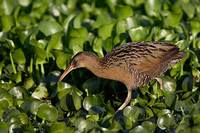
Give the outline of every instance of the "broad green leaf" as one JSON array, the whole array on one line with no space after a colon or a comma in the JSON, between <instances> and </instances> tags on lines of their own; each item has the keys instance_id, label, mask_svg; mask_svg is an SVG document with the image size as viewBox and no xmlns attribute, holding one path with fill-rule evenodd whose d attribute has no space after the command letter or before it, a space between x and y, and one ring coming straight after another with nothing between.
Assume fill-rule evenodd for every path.
<instances>
[{"instance_id":1,"label":"broad green leaf","mask_svg":"<svg viewBox=\"0 0 200 133\"><path fill-rule=\"evenodd\" d=\"M117 18L120 19L124 19L128 17L133 16L133 9L129 6L117 6L116 9L117 7L116 14Z\"/></svg>"},{"instance_id":2,"label":"broad green leaf","mask_svg":"<svg viewBox=\"0 0 200 133\"><path fill-rule=\"evenodd\" d=\"M177 14L169 12L164 22L165 26L170 27L171 26L172 27L176 27L180 26L180 22L182 17L182 14Z\"/></svg>"},{"instance_id":3,"label":"broad green leaf","mask_svg":"<svg viewBox=\"0 0 200 133\"><path fill-rule=\"evenodd\" d=\"M13 25L13 21L11 16L5 15L6 16L2 16L1 19L3 30L4 32L8 32L11 28Z\"/></svg>"},{"instance_id":4,"label":"broad green leaf","mask_svg":"<svg viewBox=\"0 0 200 133\"><path fill-rule=\"evenodd\" d=\"M119 34L126 32L127 26L126 21L125 20L121 20L117 22L116 27L116 33Z\"/></svg>"},{"instance_id":5,"label":"broad green leaf","mask_svg":"<svg viewBox=\"0 0 200 133\"><path fill-rule=\"evenodd\" d=\"M50 130L50 133L62 133L67 131L69 133L74 133L75 130L73 128L67 127L65 123L63 122L57 122L55 123L51 126L49 130Z\"/></svg>"},{"instance_id":6,"label":"broad green leaf","mask_svg":"<svg viewBox=\"0 0 200 133\"><path fill-rule=\"evenodd\" d=\"M84 109L88 111L94 109L94 107L100 107L104 104L103 103L100 97L96 95L92 95L94 96L89 96L85 97L85 99L83 101L83 105Z\"/></svg>"},{"instance_id":7,"label":"broad green leaf","mask_svg":"<svg viewBox=\"0 0 200 133\"><path fill-rule=\"evenodd\" d=\"M146 28L141 26L139 27L133 28L129 30L129 35L132 41L135 42L144 41L148 34L148 31L150 31Z\"/></svg>"},{"instance_id":8,"label":"broad green leaf","mask_svg":"<svg viewBox=\"0 0 200 133\"><path fill-rule=\"evenodd\" d=\"M57 34L52 35L47 47L47 52L48 52L54 49L63 49L63 46L61 40L62 34L57 33Z\"/></svg>"},{"instance_id":9,"label":"broad green leaf","mask_svg":"<svg viewBox=\"0 0 200 133\"><path fill-rule=\"evenodd\" d=\"M95 38L93 45L93 49L97 54L98 52L98 54L100 58L104 56L103 52L102 45L103 42L101 38Z\"/></svg>"},{"instance_id":10,"label":"broad green leaf","mask_svg":"<svg viewBox=\"0 0 200 133\"><path fill-rule=\"evenodd\" d=\"M46 120L52 122L56 121L58 116L58 112L54 106L44 103L40 105L37 112L37 116L44 120Z\"/></svg>"},{"instance_id":11,"label":"broad green leaf","mask_svg":"<svg viewBox=\"0 0 200 133\"><path fill-rule=\"evenodd\" d=\"M30 3L31 5L32 0L18 0L18 3L22 6L27 7Z\"/></svg>"},{"instance_id":12,"label":"broad green leaf","mask_svg":"<svg viewBox=\"0 0 200 133\"><path fill-rule=\"evenodd\" d=\"M46 35L47 36L57 33L63 30L63 29L60 25L60 24L55 21L42 21L41 23L40 21L39 27L38 27L40 31Z\"/></svg>"},{"instance_id":13,"label":"broad green leaf","mask_svg":"<svg viewBox=\"0 0 200 133\"><path fill-rule=\"evenodd\" d=\"M147 0L145 3L145 9L146 13L150 16L153 16L158 17L160 12L161 6L161 1L155 0Z\"/></svg>"},{"instance_id":14,"label":"broad green leaf","mask_svg":"<svg viewBox=\"0 0 200 133\"><path fill-rule=\"evenodd\" d=\"M16 49L13 54L14 63L15 62L18 64L22 64L22 65L26 63L26 59L23 51L20 47L19 49Z\"/></svg>"},{"instance_id":15,"label":"broad green leaf","mask_svg":"<svg viewBox=\"0 0 200 133\"><path fill-rule=\"evenodd\" d=\"M111 24L104 25L99 28L98 31L98 36L100 37L104 40L110 37L111 36L114 24L115 23L111 23Z\"/></svg>"},{"instance_id":16,"label":"broad green leaf","mask_svg":"<svg viewBox=\"0 0 200 133\"><path fill-rule=\"evenodd\" d=\"M194 20L196 19L190 21L190 22L192 30L193 37L194 36L196 36L200 31L200 21L198 20Z\"/></svg>"},{"instance_id":17,"label":"broad green leaf","mask_svg":"<svg viewBox=\"0 0 200 133\"><path fill-rule=\"evenodd\" d=\"M9 131L9 124L5 122L0 122L0 132L3 133L8 133Z\"/></svg>"},{"instance_id":18,"label":"broad green leaf","mask_svg":"<svg viewBox=\"0 0 200 133\"><path fill-rule=\"evenodd\" d=\"M157 121L158 127L164 130L164 129L168 129L174 127L175 125L175 119L173 115L171 114L166 114L164 115L159 117Z\"/></svg>"},{"instance_id":19,"label":"broad green leaf","mask_svg":"<svg viewBox=\"0 0 200 133\"><path fill-rule=\"evenodd\" d=\"M0 3L0 9L2 9L2 13L1 11L0 15L11 15L11 14L13 11L15 5L15 1L13 0L1 0Z\"/></svg>"},{"instance_id":20,"label":"broad green leaf","mask_svg":"<svg viewBox=\"0 0 200 133\"><path fill-rule=\"evenodd\" d=\"M34 98L39 99L47 98L48 94L47 88L46 88L44 84L41 83L34 91L31 96Z\"/></svg>"}]
</instances>

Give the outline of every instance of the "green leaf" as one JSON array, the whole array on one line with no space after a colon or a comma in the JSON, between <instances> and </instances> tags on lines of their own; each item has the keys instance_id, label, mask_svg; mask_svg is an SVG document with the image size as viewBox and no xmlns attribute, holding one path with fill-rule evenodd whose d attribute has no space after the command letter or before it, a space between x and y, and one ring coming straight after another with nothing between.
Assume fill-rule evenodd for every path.
<instances>
[{"instance_id":1,"label":"green leaf","mask_svg":"<svg viewBox=\"0 0 200 133\"><path fill-rule=\"evenodd\" d=\"M164 129L168 129L174 127L175 125L175 119L173 115L171 114L166 114L164 115L159 117L157 121L158 127L164 130Z\"/></svg>"},{"instance_id":2,"label":"green leaf","mask_svg":"<svg viewBox=\"0 0 200 133\"><path fill-rule=\"evenodd\" d=\"M48 52L54 49L60 50L64 48L63 47L61 40L62 34L58 33L53 35L52 34L50 41L48 42L47 51Z\"/></svg>"},{"instance_id":3,"label":"green leaf","mask_svg":"<svg viewBox=\"0 0 200 133\"><path fill-rule=\"evenodd\" d=\"M158 17L160 12L161 6L161 1L155 0L147 0L145 3L145 9L146 13L150 16L153 16Z\"/></svg>"},{"instance_id":4,"label":"green leaf","mask_svg":"<svg viewBox=\"0 0 200 133\"><path fill-rule=\"evenodd\" d=\"M95 38L93 45L93 49L97 54L98 52L98 54L100 58L104 56L103 52L102 45L103 42L101 38Z\"/></svg>"},{"instance_id":5,"label":"green leaf","mask_svg":"<svg viewBox=\"0 0 200 133\"><path fill-rule=\"evenodd\" d=\"M126 32L127 26L126 21L125 20L121 20L117 22L116 27L116 33L119 34Z\"/></svg>"},{"instance_id":6,"label":"green leaf","mask_svg":"<svg viewBox=\"0 0 200 133\"><path fill-rule=\"evenodd\" d=\"M165 77L161 80L163 80L163 89L168 92L175 92L176 88L176 81L173 79L169 77Z\"/></svg>"},{"instance_id":7,"label":"green leaf","mask_svg":"<svg viewBox=\"0 0 200 133\"><path fill-rule=\"evenodd\" d=\"M62 27L59 25L61 24L59 24L55 21L42 21L41 23L40 21L39 27L38 27L40 31L46 35L47 36L57 33L61 31L62 31Z\"/></svg>"},{"instance_id":8,"label":"green leaf","mask_svg":"<svg viewBox=\"0 0 200 133\"><path fill-rule=\"evenodd\" d=\"M30 3L31 5L32 0L18 0L18 3L22 6L27 7Z\"/></svg>"},{"instance_id":9,"label":"green leaf","mask_svg":"<svg viewBox=\"0 0 200 133\"><path fill-rule=\"evenodd\" d=\"M47 98L48 94L47 88L46 88L44 84L41 83L34 91L31 96L34 98L39 99Z\"/></svg>"},{"instance_id":10,"label":"green leaf","mask_svg":"<svg viewBox=\"0 0 200 133\"><path fill-rule=\"evenodd\" d=\"M194 20L196 19L190 21L190 23L192 28L192 32L193 36L196 36L200 31L200 21L198 20Z\"/></svg>"},{"instance_id":11,"label":"green leaf","mask_svg":"<svg viewBox=\"0 0 200 133\"><path fill-rule=\"evenodd\" d=\"M13 23L12 16L4 15L6 16L2 16L1 19L3 30L4 32L8 32L11 28L13 25Z\"/></svg>"},{"instance_id":12,"label":"green leaf","mask_svg":"<svg viewBox=\"0 0 200 133\"><path fill-rule=\"evenodd\" d=\"M131 7L129 6L117 6L116 9L117 7L116 14L117 18L120 19L124 19L128 17L133 16L133 11Z\"/></svg>"},{"instance_id":13,"label":"green leaf","mask_svg":"<svg viewBox=\"0 0 200 133\"><path fill-rule=\"evenodd\" d=\"M11 15L12 11L13 12L15 1L13 0L1 0L0 3L0 9L2 9L2 12L0 14L7 15Z\"/></svg>"},{"instance_id":14,"label":"green leaf","mask_svg":"<svg viewBox=\"0 0 200 133\"><path fill-rule=\"evenodd\" d=\"M114 24L115 23L111 23L106 25L101 26L98 30L98 36L102 38L104 40L111 36Z\"/></svg>"},{"instance_id":15,"label":"green leaf","mask_svg":"<svg viewBox=\"0 0 200 133\"><path fill-rule=\"evenodd\" d=\"M37 112L37 116L44 120L46 120L52 122L56 121L58 116L58 112L54 106L44 103L40 105Z\"/></svg>"},{"instance_id":16,"label":"green leaf","mask_svg":"<svg viewBox=\"0 0 200 133\"><path fill-rule=\"evenodd\" d=\"M9 131L9 124L5 122L0 122L0 132L3 133L8 133Z\"/></svg>"},{"instance_id":17,"label":"green leaf","mask_svg":"<svg viewBox=\"0 0 200 133\"><path fill-rule=\"evenodd\" d=\"M22 64L22 65L26 63L26 59L23 51L21 48L16 49L13 53L13 57L15 63L16 62L18 64Z\"/></svg>"},{"instance_id":18,"label":"green leaf","mask_svg":"<svg viewBox=\"0 0 200 133\"><path fill-rule=\"evenodd\" d=\"M86 40L87 40L88 34L88 32L86 28L79 28L77 29L73 29L70 31L70 35L71 37L82 38Z\"/></svg>"},{"instance_id":19,"label":"green leaf","mask_svg":"<svg viewBox=\"0 0 200 133\"><path fill-rule=\"evenodd\" d=\"M132 41L135 42L144 41L147 35L148 35L148 31L150 31L148 29L141 26L139 27L133 28L129 30L129 35Z\"/></svg>"},{"instance_id":20,"label":"green leaf","mask_svg":"<svg viewBox=\"0 0 200 133\"><path fill-rule=\"evenodd\" d=\"M83 105L84 109L88 111L91 110L92 110L92 108L96 106L97 107L99 107L103 106L103 103L100 97L96 95L92 95L94 96L89 96L85 97L85 99L83 101Z\"/></svg>"},{"instance_id":21,"label":"green leaf","mask_svg":"<svg viewBox=\"0 0 200 133\"><path fill-rule=\"evenodd\" d=\"M65 122L57 122L53 124L52 125L50 128L50 133L62 133L67 131L69 133L74 133L75 130L73 128L69 127L66 126Z\"/></svg>"},{"instance_id":22,"label":"green leaf","mask_svg":"<svg viewBox=\"0 0 200 133\"><path fill-rule=\"evenodd\" d=\"M173 27L178 27L180 25L181 17L182 19L182 14L177 14L169 12L164 22L165 26L170 27L170 26Z\"/></svg>"}]
</instances>

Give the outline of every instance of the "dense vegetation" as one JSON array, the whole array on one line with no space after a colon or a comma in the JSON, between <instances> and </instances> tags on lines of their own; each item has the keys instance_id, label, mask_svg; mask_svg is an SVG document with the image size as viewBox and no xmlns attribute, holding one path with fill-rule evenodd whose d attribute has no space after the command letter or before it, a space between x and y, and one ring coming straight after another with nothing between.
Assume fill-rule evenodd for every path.
<instances>
[{"instance_id":1,"label":"dense vegetation","mask_svg":"<svg viewBox=\"0 0 200 133\"><path fill-rule=\"evenodd\" d=\"M105 131L110 132L140 132L144 133L163 132L175 132L195 133L200 132L200 66L200 0L81 0L0 0L0 132L50 132L54 133L71 132L101 132ZM83 69L75 70L66 77L63 82L57 82L58 77L68 65L73 55L80 51L92 51L102 57L113 48L127 42L138 42L141 41L167 41L173 43L178 46L181 50L186 52L186 55L182 61L175 65L163 75L164 87L163 92L156 81L151 81L149 84L134 91L133 98L129 106L125 108L122 112L115 114L115 110L122 104L127 93L126 88L123 84L113 81L97 78L90 71Z\"/></svg>"}]
</instances>

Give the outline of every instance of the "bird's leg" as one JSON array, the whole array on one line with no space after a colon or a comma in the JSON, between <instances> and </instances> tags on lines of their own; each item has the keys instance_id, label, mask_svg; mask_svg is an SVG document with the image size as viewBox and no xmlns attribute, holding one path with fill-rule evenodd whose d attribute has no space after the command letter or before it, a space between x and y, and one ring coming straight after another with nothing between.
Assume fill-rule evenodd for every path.
<instances>
[{"instance_id":1,"label":"bird's leg","mask_svg":"<svg viewBox=\"0 0 200 133\"><path fill-rule=\"evenodd\" d=\"M160 89L163 90L163 82L161 78L155 78L158 82L160 85Z\"/></svg>"},{"instance_id":2,"label":"bird's leg","mask_svg":"<svg viewBox=\"0 0 200 133\"><path fill-rule=\"evenodd\" d=\"M124 102L118 109L116 112L117 112L125 108L130 101L131 99L132 94L132 90L130 89L128 89L128 93L126 98Z\"/></svg>"}]
</instances>

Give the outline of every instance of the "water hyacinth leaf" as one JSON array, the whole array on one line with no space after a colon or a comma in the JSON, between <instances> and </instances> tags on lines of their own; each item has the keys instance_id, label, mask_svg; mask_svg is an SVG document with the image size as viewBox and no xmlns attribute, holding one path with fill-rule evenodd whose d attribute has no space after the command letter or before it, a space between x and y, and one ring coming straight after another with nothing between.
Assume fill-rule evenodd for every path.
<instances>
[{"instance_id":1,"label":"water hyacinth leaf","mask_svg":"<svg viewBox=\"0 0 200 133\"><path fill-rule=\"evenodd\" d=\"M81 51L83 51L83 45L85 41L85 38L83 38L77 37L79 38L74 37L72 38L70 38L69 47L72 51L73 49L73 53L75 54Z\"/></svg>"},{"instance_id":2,"label":"water hyacinth leaf","mask_svg":"<svg viewBox=\"0 0 200 133\"><path fill-rule=\"evenodd\" d=\"M97 53L99 57L103 57L104 56L103 52L102 45L103 42L101 38L95 38L93 46L93 50Z\"/></svg>"},{"instance_id":3,"label":"water hyacinth leaf","mask_svg":"<svg viewBox=\"0 0 200 133\"><path fill-rule=\"evenodd\" d=\"M44 84L41 83L34 91L31 96L34 98L39 99L47 98L48 94L47 88L46 88Z\"/></svg>"},{"instance_id":4,"label":"water hyacinth leaf","mask_svg":"<svg viewBox=\"0 0 200 133\"><path fill-rule=\"evenodd\" d=\"M137 122L141 114L142 116L143 112L140 108L136 106L132 107L133 106L127 106L123 111L124 116L125 116L131 120L131 121L135 123L136 122Z\"/></svg>"},{"instance_id":5,"label":"water hyacinth leaf","mask_svg":"<svg viewBox=\"0 0 200 133\"><path fill-rule=\"evenodd\" d=\"M101 26L98 30L98 36L100 37L104 40L110 37L111 36L114 24L115 23L111 23L106 25Z\"/></svg>"},{"instance_id":6,"label":"water hyacinth leaf","mask_svg":"<svg viewBox=\"0 0 200 133\"><path fill-rule=\"evenodd\" d=\"M147 0L145 3L145 9L146 13L150 16L153 16L158 17L160 12L161 6L161 1L153 0Z\"/></svg>"},{"instance_id":7,"label":"water hyacinth leaf","mask_svg":"<svg viewBox=\"0 0 200 133\"><path fill-rule=\"evenodd\" d=\"M26 63L26 59L23 51L20 47L19 49L17 49L13 52L13 56L14 62L18 64L22 64L22 65Z\"/></svg>"},{"instance_id":8,"label":"water hyacinth leaf","mask_svg":"<svg viewBox=\"0 0 200 133\"><path fill-rule=\"evenodd\" d=\"M176 88L176 81L173 79L169 77L165 77L161 80L163 80L163 89L168 92L175 92Z\"/></svg>"},{"instance_id":9,"label":"water hyacinth leaf","mask_svg":"<svg viewBox=\"0 0 200 133\"><path fill-rule=\"evenodd\" d=\"M18 3L22 6L26 7L33 1L31 0L18 0Z\"/></svg>"},{"instance_id":10,"label":"water hyacinth leaf","mask_svg":"<svg viewBox=\"0 0 200 133\"><path fill-rule=\"evenodd\" d=\"M64 20L63 25L64 29L64 33L67 34L68 33L69 25L72 20L75 16L75 14L71 14Z\"/></svg>"},{"instance_id":11,"label":"water hyacinth leaf","mask_svg":"<svg viewBox=\"0 0 200 133\"><path fill-rule=\"evenodd\" d=\"M13 21L11 16L5 15L6 16L2 16L1 19L3 30L4 32L8 32L11 28L13 25Z\"/></svg>"},{"instance_id":12,"label":"water hyacinth leaf","mask_svg":"<svg viewBox=\"0 0 200 133\"><path fill-rule=\"evenodd\" d=\"M12 95L16 97L14 98L21 99L22 99L27 95L26 92L23 90L24 89L18 86L14 87L8 92Z\"/></svg>"},{"instance_id":13,"label":"water hyacinth leaf","mask_svg":"<svg viewBox=\"0 0 200 133\"><path fill-rule=\"evenodd\" d=\"M173 93L168 92L166 93L165 94L165 104L170 107L172 106L172 105L175 101L176 95Z\"/></svg>"},{"instance_id":14,"label":"water hyacinth leaf","mask_svg":"<svg viewBox=\"0 0 200 133\"><path fill-rule=\"evenodd\" d=\"M170 12L167 16L165 21L163 22L165 22L165 26L169 27L172 26L170 27L175 27L179 26L181 18L182 18L182 14L175 14Z\"/></svg>"},{"instance_id":15,"label":"water hyacinth leaf","mask_svg":"<svg viewBox=\"0 0 200 133\"><path fill-rule=\"evenodd\" d=\"M140 26L139 27L133 28L129 30L129 35L132 41L134 42L138 42L144 40L145 40L145 39L148 34L148 29L144 27Z\"/></svg>"},{"instance_id":16,"label":"water hyacinth leaf","mask_svg":"<svg viewBox=\"0 0 200 133\"><path fill-rule=\"evenodd\" d=\"M81 13L79 14L74 18L73 23L73 27L76 29L83 27L81 26L83 18L83 14Z\"/></svg>"},{"instance_id":17,"label":"water hyacinth leaf","mask_svg":"<svg viewBox=\"0 0 200 133\"><path fill-rule=\"evenodd\" d=\"M142 126L138 125L140 126L137 126L131 130L130 131L130 132L137 133L149 133L149 131Z\"/></svg>"},{"instance_id":18,"label":"water hyacinth leaf","mask_svg":"<svg viewBox=\"0 0 200 133\"><path fill-rule=\"evenodd\" d=\"M37 112L40 105L41 103L42 105L42 101L40 101L36 99L28 99L24 101L24 102L20 107L26 112L30 112L35 115L36 115Z\"/></svg>"},{"instance_id":19,"label":"water hyacinth leaf","mask_svg":"<svg viewBox=\"0 0 200 133\"><path fill-rule=\"evenodd\" d=\"M72 96L75 109L78 110L82 107L81 106L82 102L81 104L82 99L81 98L83 97L81 97L75 93L73 93Z\"/></svg>"},{"instance_id":20,"label":"water hyacinth leaf","mask_svg":"<svg viewBox=\"0 0 200 133\"><path fill-rule=\"evenodd\" d=\"M62 31L62 26L61 28L60 24L55 21L42 21L41 23L40 21L39 27L38 27L40 31L46 35L47 36L57 33L61 31Z\"/></svg>"},{"instance_id":21,"label":"water hyacinth leaf","mask_svg":"<svg viewBox=\"0 0 200 133\"><path fill-rule=\"evenodd\" d=\"M89 96L85 97L85 99L83 101L83 105L84 109L88 111L92 109L92 108L96 106L97 107L102 107L103 105L103 103L100 97L96 95L92 95L94 96Z\"/></svg>"},{"instance_id":22,"label":"water hyacinth leaf","mask_svg":"<svg viewBox=\"0 0 200 133\"><path fill-rule=\"evenodd\" d=\"M191 78L192 77L187 77L189 76L185 77L182 83L182 90L185 91L192 90L192 82L193 82Z\"/></svg>"},{"instance_id":23,"label":"water hyacinth leaf","mask_svg":"<svg viewBox=\"0 0 200 133\"><path fill-rule=\"evenodd\" d=\"M4 99L5 101L6 99L9 104L9 106L13 106L14 100L15 99L11 96L13 95L11 95L7 92L2 92L0 95L0 100L3 100Z\"/></svg>"},{"instance_id":24,"label":"water hyacinth leaf","mask_svg":"<svg viewBox=\"0 0 200 133\"><path fill-rule=\"evenodd\" d=\"M3 12L0 14L6 15L10 15L13 11L15 5L15 1L13 0L1 0L0 2L1 8Z\"/></svg>"},{"instance_id":25,"label":"water hyacinth leaf","mask_svg":"<svg viewBox=\"0 0 200 133\"><path fill-rule=\"evenodd\" d=\"M117 7L116 14L117 18L120 19L124 19L128 17L133 16L133 11L131 7L129 6L117 6L116 9Z\"/></svg>"},{"instance_id":26,"label":"water hyacinth leaf","mask_svg":"<svg viewBox=\"0 0 200 133\"><path fill-rule=\"evenodd\" d=\"M63 122L57 122L55 123L51 126L49 130L50 130L50 133L62 133L68 131L66 132L72 133L76 130L72 129L74 128L66 127L66 124Z\"/></svg>"},{"instance_id":27,"label":"water hyacinth leaf","mask_svg":"<svg viewBox=\"0 0 200 133\"><path fill-rule=\"evenodd\" d=\"M76 125L75 123L77 129L79 130L77 131L84 132L88 132L89 131L96 126L96 122L94 122L92 121L79 118L80 119L75 120Z\"/></svg>"},{"instance_id":28,"label":"water hyacinth leaf","mask_svg":"<svg viewBox=\"0 0 200 133\"><path fill-rule=\"evenodd\" d=\"M37 47L34 47L35 53L36 54L38 58L43 59L45 59L47 56L47 54L45 50L41 48Z\"/></svg>"},{"instance_id":29,"label":"water hyacinth leaf","mask_svg":"<svg viewBox=\"0 0 200 133\"><path fill-rule=\"evenodd\" d=\"M9 124L5 122L0 122L0 132L3 133L8 133L9 131Z\"/></svg>"},{"instance_id":30,"label":"water hyacinth leaf","mask_svg":"<svg viewBox=\"0 0 200 133\"><path fill-rule=\"evenodd\" d=\"M62 49L63 49L63 46L61 40L62 34L58 33L53 35L52 34L50 41L48 43L47 50L48 52L54 49L59 49L57 50Z\"/></svg>"},{"instance_id":31,"label":"water hyacinth leaf","mask_svg":"<svg viewBox=\"0 0 200 133\"><path fill-rule=\"evenodd\" d=\"M148 133L154 133L156 129L156 124L150 121L145 121L142 123L142 127L144 127L147 131L148 129Z\"/></svg>"},{"instance_id":32,"label":"water hyacinth leaf","mask_svg":"<svg viewBox=\"0 0 200 133\"><path fill-rule=\"evenodd\" d=\"M88 37L88 32L86 28L80 28L76 29L72 29L69 34L70 34L71 37L81 38L85 38L87 40L86 38Z\"/></svg>"},{"instance_id":33,"label":"water hyacinth leaf","mask_svg":"<svg viewBox=\"0 0 200 133\"><path fill-rule=\"evenodd\" d=\"M91 78L89 79L84 82L82 87L84 88L85 92L89 95L90 94L94 94L99 92L100 86L100 80L96 78Z\"/></svg>"},{"instance_id":34,"label":"water hyacinth leaf","mask_svg":"<svg viewBox=\"0 0 200 133\"><path fill-rule=\"evenodd\" d=\"M200 31L200 24L199 20L193 19L195 20L191 20L190 23L192 28L192 32L193 36L196 36Z\"/></svg>"},{"instance_id":35,"label":"water hyacinth leaf","mask_svg":"<svg viewBox=\"0 0 200 133\"><path fill-rule=\"evenodd\" d=\"M195 10L194 5L193 3L188 1L189 2L182 2L182 7L185 13L187 14L188 18L191 18L189 19L193 18L194 14L195 14Z\"/></svg>"},{"instance_id":36,"label":"water hyacinth leaf","mask_svg":"<svg viewBox=\"0 0 200 133\"><path fill-rule=\"evenodd\" d=\"M56 121L58 116L58 112L54 106L44 103L40 105L37 112L37 116L44 120L46 120L52 122Z\"/></svg>"},{"instance_id":37,"label":"water hyacinth leaf","mask_svg":"<svg viewBox=\"0 0 200 133\"><path fill-rule=\"evenodd\" d=\"M25 79L23 87L28 90L29 88L30 90L31 86L32 88L35 83L34 80L30 77Z\"/></svg>"},{"instance_id":38,"label":"water hyacinth leaf","mask_svg":"<svg viewBox=\"0 0 200 133\"><path fill-rule=\"evenodd\" d=\"M66 64L69 64L69 61L71 57L70 55L65 53L62 51L58 50L55 50L51 52L55 55L56 59L56 62L57 66L61 69L65 69L66 68Z\"/></svg>"},{"instance_id":39,"label":"water hyacinth leaf","mask_svg":"<svg viewBox=\"0 0 200 133\"><path fill-rule=\"evenodd\" d=\"M116 27L116 33L119 34L126 32L127 26L126 21L125 20L121 20L117 22Z\"/></svg>"},{"instance_id":40,"label":"water hyacinth leaf","mask_svg":"<svg viewBox=\"0 0 200 133\"><path fill-rule=\"evenodd\" d=\"M167 129L171 128L175 126L175 119L173 115L171 114L166 114L164 115L159 117L157 121L158 127L162 129Z\"/></svg>"},{"instance_id":41,"label":"water hyacinth leaf","mask_svg":"<svg viewBox=\"0 0 200 133\"><path fill-rule=\"evenodd\" d=\"M104 41L103 42L103 48L104 48L106 52L110 52L112 50L113 46L114 45L110 45L112 44L112 40L113 39L109 38Z\"/></svg>"},{"instance_id":42,"label":"water hyacinth leaf","mask_svg":"<svg viewBox=\"0 0 200 133\"><path fill-rule=\"evenodd\" d=\"M96 10L100 13L97 15L97 19L92 25L92 26L94 29L97 28L99 29L102 25L106 25L112 23L113 20L112 19L108 12L107 12L104 10Z\"/></svg>"}]
</instances>

